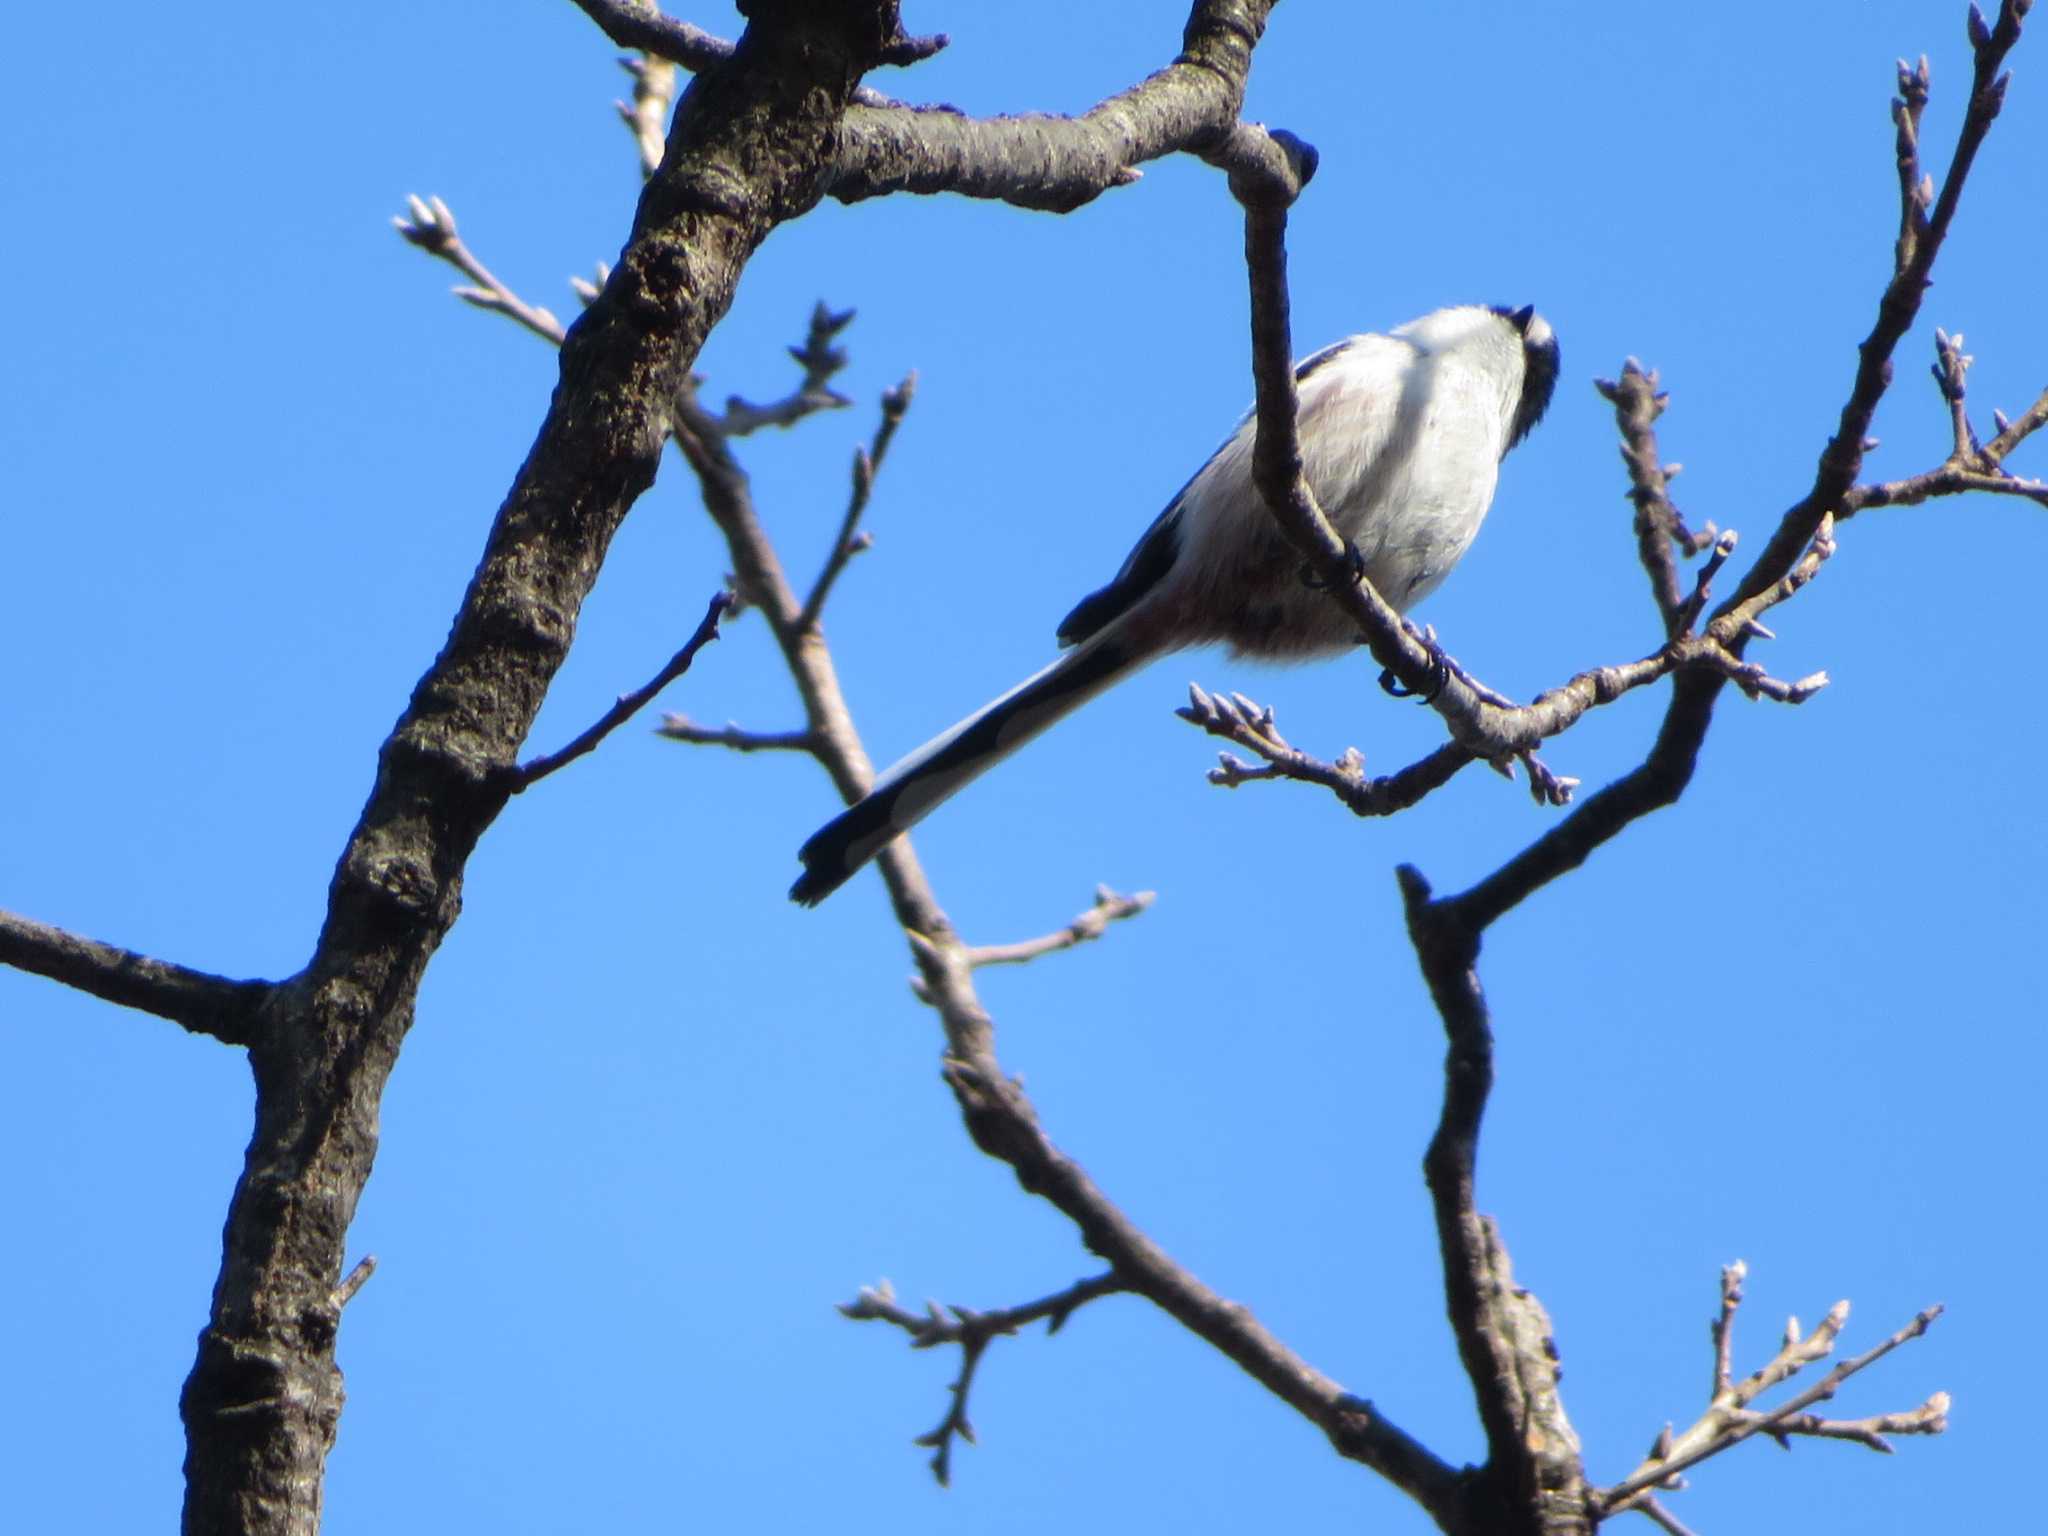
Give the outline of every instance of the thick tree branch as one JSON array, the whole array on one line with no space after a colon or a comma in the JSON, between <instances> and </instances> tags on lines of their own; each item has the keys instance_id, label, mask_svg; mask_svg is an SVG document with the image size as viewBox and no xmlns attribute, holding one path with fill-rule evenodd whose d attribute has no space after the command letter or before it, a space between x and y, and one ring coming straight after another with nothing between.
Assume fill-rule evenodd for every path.
<instances>
[{"instance_id":1,"label":"thick tree branch","mask_svg":"<svg viewBox=\"0 0 2048 1536\"><path fill-rule=\"evenodd\" d=\"M858 77L900 33L894 0L753 0L753 22L730 58L697 79L676 112L665 159L644 187L628 245L606 284L561 341L561 385L495 522L446 642L381 751L373 791L337 865L322 933L310 964L273 998L272 1025L251 1051L257 1086L256 1128L226 1224L223 1269L181 1406L188 1436L185 1530L193 1536L312 1536L320 1521L322 1476L343 1400L334 1354L343 1241L375 1155L380 1096L410 1024L424 968L458 914L467 857L506 801L508 771L573 638L579 613L625 513L654 477L671 409L703 340L728 307L745 263L774 226L814 206Z\"/></svg>"},{"instance_id":2,"label":"thick tree branch","mask_svg":"<svg viewBox=\"0 0 2048 1536\"><path fill-rule=\"evenodd\" d=\"M996 199L1027 208L1067 212L1138 178L1137 165L1177 151L1202 150L1228 133L1237 118L1253 51L1262 34L1274 0L1196 0L1184 33L1182 53L1166 68L1077 118L1035 114L978 120L944 107L858 106L848 117L830 194L847 203L899 191Z\"/></svg>"},{"instance_id":3,"label":"thick tree branch","mask_svg":"<svg viewBox=\"0 0 2048 1536\"><path fill-rule=\"evenodd\" d=\"M156 1015L227 1044L248 1047L257 1039L260 1011L275 991L272 983L226 979L109 945L0 910L0 963L56 981L111 1003Z\"/></svg>"},{"instance_id":4,"label":"thick tree branch","mask_svg":"<svg viewBox=\"0 0 2048 1536\"><path fill-rule=\"evenodd\" d=\"M735 45L691 24L663 14L655 5L637 0L574 0L575 4L589 16L613 43L671 62L695 73L711 70L731 60Z\"/></svg>"},{"instance_id":5,"label":"thick tree branch","mask_svg":"<svg viewBox=\"0 0 2048 1536\"><path fill-rule=\"evenodd\" d=\"M573 0L613 42L697 73L715 69L733 57L735 45L696 26L664 15L651 0ZM904 67L931 57L949 45L946 35L910 36L899 31L878 50L875 65ZM880 106L895 105L890 99L862 86L854 91L853 100Z\"/></svg>"},{"instance_id":6,"label":"thick tree branch","mask_svg":"<svg viewBox=\"0 0 2048 1536\"><path fill-rule=\"evenodd\" d=\"M1466 1528L1502 1532L1591 1533L1580 1447L1557 1394L1558 1366L1548 1318L1533 1294L1517 1286L1498 1229L1476 1207L1476 1165L1481 1122L1493 1079L1492 1030L1476 971L1479 936L1452 911L1431 902L1428 883L1411 865L1398 870L1412 944L1449 1039L1440 1120L1423 1162L1435 1214L1450 1321L1486 1434L1490 1453L1472 1498L1495 1502L1496 1510Z\"/></svg>"}]
</instances>

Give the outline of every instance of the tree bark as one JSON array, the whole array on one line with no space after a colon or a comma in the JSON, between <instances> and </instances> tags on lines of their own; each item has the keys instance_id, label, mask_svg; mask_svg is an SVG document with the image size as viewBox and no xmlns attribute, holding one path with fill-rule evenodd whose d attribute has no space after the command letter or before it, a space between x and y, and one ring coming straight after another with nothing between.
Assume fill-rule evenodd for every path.
<instances>
[{"instance_id":1,"label":"tree bark","mask_svg":"<svg viewBox=\"0 0 2048 1536\"><path fill-rule=\"evenodd\" d=\"M464 864L505 801L517 752L570 645L580 609L625 512L654 479L672 400L707 334L728 309L743 265L772 228L816 204L835 158L842 114L860 79L899 34L895 0L751 0L748 28L729 60L697 78L679 105L662 166L644 188L630 242L604 290L567 335L552 406L496 520L449 637L381 751L373 791L339 861L318 946L305 970L275 989L258 1015L251 1055L257 1097L256 1126L227 1218L222 1271L181 1404L187 1435L185 1532L310 1536L320 1525L323 1476L344 1396L334 1353L344 1239L375 1154L380 1096L412 1018L424 967L459 913Z\"/></svg>"}]
</instances>

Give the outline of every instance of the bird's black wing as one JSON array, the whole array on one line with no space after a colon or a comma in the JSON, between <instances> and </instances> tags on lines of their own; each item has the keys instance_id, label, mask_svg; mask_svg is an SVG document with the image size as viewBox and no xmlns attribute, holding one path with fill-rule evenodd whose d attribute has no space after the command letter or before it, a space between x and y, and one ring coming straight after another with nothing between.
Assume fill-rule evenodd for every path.
<instances>
[{"instance_id":1,"label":"bird's black wing","mask_svg":"<svg viewBox=\"0 0 2048 1536\"><path fill-rule=\"evenodd\" d=\"M1164 577L1178 556L1181 541L1180 526L1189 489L1245 428L1252 416L1249 412L1148 528L1110 583L1081 600L1060 624L1056 638L1063 647L1083 642L1128 611ZM1297 385L1358 341L1354 336L1321 349L1300 362L1294 371Z\"/></svg>"},{"instance_id":2,"label":"bird's black wing","mask_svg":"<svg viewBox=\"0 0 2048 1536\"><path fill-rule=\"evenodd\" d=\"M1057 642L1065 648L1087 640L1130 609L1165 576L1177 557L1180 541L1179 527L1186 489L1185 485L1147 530L1110 583L1082 599L1062 621L1057 631Z\"/></svg>"}]
</instances>

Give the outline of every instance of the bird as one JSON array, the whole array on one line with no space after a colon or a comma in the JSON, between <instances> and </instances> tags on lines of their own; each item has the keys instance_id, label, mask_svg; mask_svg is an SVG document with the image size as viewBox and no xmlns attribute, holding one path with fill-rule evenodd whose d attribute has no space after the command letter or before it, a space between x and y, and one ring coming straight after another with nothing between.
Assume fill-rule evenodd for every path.
<instances>
[{"instance_id":1,"label":"bird","mask_svg":"<svg viewBox=\"0 0 2048 1536\"><path fill-rule=\"evenodd\" d=\"M1351 650L1362 638L1336 603L1305 581L1302 560L1268 510L1253 481L1254 419L1250 412L1154 520L1108 584L1079 601L1057 629L1061 657L886 770L866 794L810 837L798 852L804 867L789 896L804 906L817 905L891 842L985 772L1120 679L1163 654L1206 643L1227 644L1233 657L1289 662ZM1556 335L1533 307L1463 305L1439 309L1388 331L1350 336L1310 355L1295 367L1302 469L1331 525L1354 551L1354 564L1393 608L1403 612L1438 587L1472 543L1492 502L1501 461L1539 422L1551 401L1561 361Z\"/></svg>"}]
</instances>

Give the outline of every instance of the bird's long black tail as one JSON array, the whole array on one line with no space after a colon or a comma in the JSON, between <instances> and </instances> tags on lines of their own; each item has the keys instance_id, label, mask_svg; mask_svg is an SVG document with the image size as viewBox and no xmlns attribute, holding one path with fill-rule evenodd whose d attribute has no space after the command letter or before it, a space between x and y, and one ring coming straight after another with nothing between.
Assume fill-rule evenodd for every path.
<instances>
[{"instance_id":1,"label":"bird's long black tail","mask_svg":"<svg viewBox=\"0 0 2048 1536\"><path fill-rule=\"evenodd\" d=\"M1133 651L1112 631L1084 643L887 770L867 794L808 839L798 853L806 869L790 890L791 899L806 906L818 904L890 842L993 766L1109 686L1149 656Z\"/></svg>"}]
</instances>

